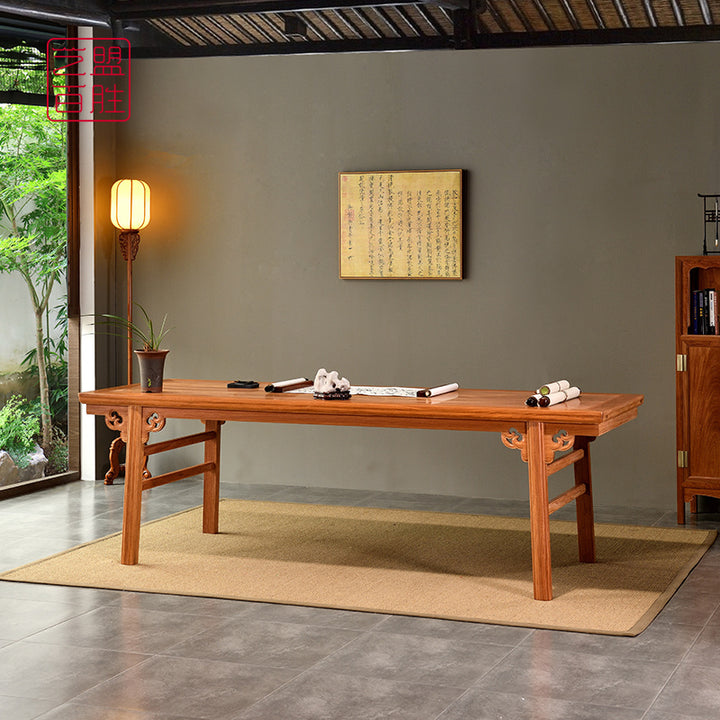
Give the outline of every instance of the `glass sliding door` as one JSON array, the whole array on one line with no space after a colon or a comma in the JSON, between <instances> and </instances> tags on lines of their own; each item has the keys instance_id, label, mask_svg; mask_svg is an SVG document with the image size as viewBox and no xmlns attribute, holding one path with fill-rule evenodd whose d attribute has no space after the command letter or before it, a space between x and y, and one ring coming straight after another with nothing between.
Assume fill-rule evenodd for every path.
<instances>
[{"instance_id":1,"label":"glass sliding door","mask_svg":"<svg viewBox=\"0 0 720 720\"><path fill-rule=\"evenodd\" d=\"M50 121L45 106L16 103L0 103L0 336L4 339L0 346L0 497L77 478L77 425L74 412L69 412L69 390L78 360L72 349L75 320L72 306L77 278L75 263L74 179L75 131L68 123ZM22 101L22 92L14 96ZM15 74L22 81L22 71Z\"/></svg>"}]
</instances>

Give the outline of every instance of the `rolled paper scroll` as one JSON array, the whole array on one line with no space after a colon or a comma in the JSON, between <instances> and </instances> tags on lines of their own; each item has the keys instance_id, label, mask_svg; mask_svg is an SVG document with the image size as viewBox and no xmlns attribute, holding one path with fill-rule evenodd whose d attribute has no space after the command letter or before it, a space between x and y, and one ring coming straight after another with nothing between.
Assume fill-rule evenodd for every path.
<instances>
[{"instance_id":1,"label":"rolled paper scroll","mask_svg":"<svg viewBox=\"0 0 720 720\"><path fill-rule=\"evenodd\" d=\"M544 396L539 393L536 393L527 398L525 402L527 406L532 407L537 407L540 399Z\"/></svg>"},{"instance_id":2,"label":"rolled paper scroll","mask_svg":"<svg viewBox=\"0 0 720 720\"><path fill-rule=\"evenodd\" d=\"M581 393L580 389L577 387L570 387L570 388L545 395L538 400L538 404L542 407L546 407L564 402L571 399L579 397Z\"/></svg>"},{"instance_id":3,"label":"rolled paper scroll","mask_svg":"<svg viewBox=\"0 0 720 720\"><path fill-rule=\"evenodd\" d=\"M296 378L294 379L275 382L265 386L265 392L280 392L297 389L313 385L313 381L311 381L306 378Z\"/></svg>"},{"instance_id":4,"label":"rolled paper scroll","mask_svg":"<svg viewBox=\"0 0 720 720\"><path fill-rule=\"evenodd\" d=\"M570 382L566 380L560 380L555 382L549 383L539 388L536 392L542 395L549 395L549 394L561 391L566 390L570 387Z\"/></svg>"},{"instance_id":5,"label":"rolled paper scroll","mask_svg":"<svg viewBox=\"0 0 720 720\"><path fill-rule=\"evenodd\" d=\"M455 383L448 384L431 388L425 388L418 391L417 394L418 397L432 397L454 391L458 389L459 385Z\"/></svg>"}]
</instances>

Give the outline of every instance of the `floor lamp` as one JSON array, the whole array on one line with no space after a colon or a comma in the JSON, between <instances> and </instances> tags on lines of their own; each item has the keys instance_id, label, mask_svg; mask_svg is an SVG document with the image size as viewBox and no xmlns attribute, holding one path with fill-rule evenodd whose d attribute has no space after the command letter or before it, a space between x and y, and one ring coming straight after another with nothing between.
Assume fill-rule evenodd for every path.
<instances>
[{"instance_id":1,"label":"floor lamp","mask_svg":"<svg viewBox=\"0 0 720 720\"><path fill-rule=\"evenodd\" d=\"M111 207L110 218L114 226L120 230L119 239L121 251L127 267L127 318L128 324L132 323L133 313L132 265L137 255L140 239L139 231L148 225L150 218L150 188L144 181L132 179L124 179L114 182L111 191ZM110 446L110 468L105 476L105 484L110 485L123 469L119 461L119 454L125 443L117 437ZM127 383L132 385L133 365L132 331L129 326L127 336Z\"/></svg>"}]
</instances>

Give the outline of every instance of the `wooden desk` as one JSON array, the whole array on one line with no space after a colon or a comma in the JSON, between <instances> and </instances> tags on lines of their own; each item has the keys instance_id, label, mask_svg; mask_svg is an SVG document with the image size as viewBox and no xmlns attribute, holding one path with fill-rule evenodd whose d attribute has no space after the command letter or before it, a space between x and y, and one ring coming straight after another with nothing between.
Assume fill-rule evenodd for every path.
<instances>
[{"instance_id":1,"label":"wooden desk","mask_svg":"<svg viewBox=\"0 0 720 720\"><path fill-rule=\"evenodd\" d=\"M302 424L499 432L506 447L519 450L528 467L534 597L539 600L552 600L549 515L572 500L576 500L579 552L581 562L595 562L595 550L589 441L635 418L643 399L642 395L616 394L584 394L579 398L548 408L529 408L524 404L528 391L461 390L433 398L409 398L354 396L349 400L322 401L305 394L277 394L256 390L228 389L223 381L167 380L162 393L142 393L138 384L80 393L80 401L87 405L87 413L103 415L109 428L119 431L127 447L121 564L138 564L142 490L196 475L204 475L203 532L218 533L220 448L220 426L226 421L287 423ZM204 443L204 463L150 478L142 478L147 456L196 443ZM167 418L199 419L205 423L205 432L148 445L149 434L161 430ZM548 475L574 463L574 486L553 500L548 500ZM555 459L556 452L569 451Z\"/></svg>"}]
</instances>

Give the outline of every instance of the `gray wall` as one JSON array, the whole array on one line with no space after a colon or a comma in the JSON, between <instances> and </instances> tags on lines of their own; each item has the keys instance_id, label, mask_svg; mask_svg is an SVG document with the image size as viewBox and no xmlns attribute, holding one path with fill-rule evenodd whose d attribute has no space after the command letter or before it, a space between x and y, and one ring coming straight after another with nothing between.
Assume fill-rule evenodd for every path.
<instances>
[{"instance_id":1,"label":"gray wall","mask_svg":"<svg viewBox=\"0 0 720 720\"><path fill-rule=\"evenodd\" d=\"M675 497L673 257L701 251L701 207L695 193L720 190L718 157L720 85L708 71L720 61L720 47L706 44L325 56L133 61L132 120L117 127L118 175L140 177L151 184L154 205L135 266L135 297L151 310L172 315L168 376L267 380L314 374L319 366L338 370L354 383L423 385L455 379L465 387L528 389L552 378L567 377L586 391L642 393L647 397L637 420L593 444L597 502L671 508ZM526 498L526 474L518 453L505 449L495 434L228 424L224 433L223 480L397 490L508 498ZM467 169L466 278L462 281L350 281L337 278L337 175L338 171L461 168ZM123 263L118 263L118 298L124 285ZM560 487L570 482L566 471L557 475Z\"/></svg>"}]
</instances>

